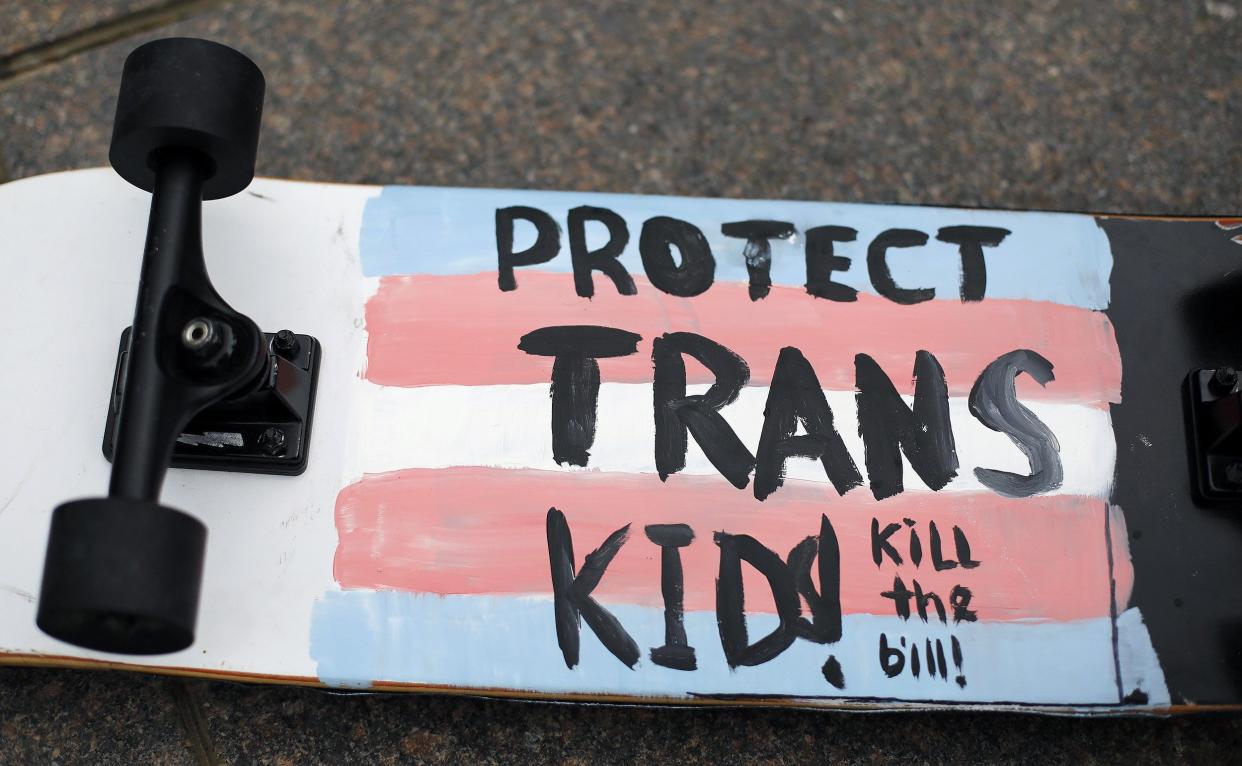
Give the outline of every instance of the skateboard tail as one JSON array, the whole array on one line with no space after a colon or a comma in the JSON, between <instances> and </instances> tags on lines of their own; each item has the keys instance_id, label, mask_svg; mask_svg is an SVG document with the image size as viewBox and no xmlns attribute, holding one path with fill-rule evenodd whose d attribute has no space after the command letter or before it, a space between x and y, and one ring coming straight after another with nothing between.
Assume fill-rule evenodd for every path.
<instances>
[{"instance_id":1,"label":"skateboard tail","mask_svg":"<svg viewBox=\"0 0 1242 766\"><path fill-rule=\"evenodd\" d=\"M896 310L858 268L833 276L857 294L846 304L807 295L807 257L798 236L768 242L770 284L756 300L753 263L719 258L710 291L680 298L660 289L632 240L654 213L693 220L713 252L729 249L728 222L770 212L801 233L823 220L849 220L862 246L894 227L893 212L878 208L791 203L466 191L426 198L415 190L389 189L367 203L361 236L363 270L378 281L366 307L367 353L361 393L382 437L359 450L358 479L337 497L336 583L315 607L311 646L322 680L343 685L462 682L462 686L647 699L766 698L1164 707L1171 699L1139 613L1127 607L1134 576L1124 541L1108 537L1121 512L1109 506L1116 449L1107 407L1121 400L1121 359L1106 309L1113 256L1103 233L1089 216L1018 216L916 208L902 225L934 231L951 220L1005 229L1010 246L1004 259L987 252L987 299L963 301L958 247L945 241L892 267L902 284L934 285L934 298ZM964 464L941 486L929 487L908 472L902 494L878 501L865 485L841 497L815 461L789 461L780 489L763 503L723 481L711 459L692 444L676 476L662 476L654 463L650 339L683 327L722 343L746 361L748 378L724 416L743 444L758 443L781 345L795 346L809 359L854 465L871 467L855 410L855 354L877 359L907 403L916 392L909 374L917 348L941 355L956 457ZM814 531L820 514L832 520L840 546L840 637L826 645L798 638L764 662L739 665L722 643L720 533L745 534L781 556ZM588 323L638 333L641 353L599 361L591 451L586 466L554 463L547 404L553 360L513 352L519 337L534 327ZM506 207L572 224L574 203L616 211L634 232L616 257L630 274L631 295L596 274L593 296L584 302L573 258L554 257L497 275L495 230L478 217ZM987 466L1020 475L1030 467L1008 437L973 418L970 398L981 370L1015 347L1030 349L1053 362L1051 382L1019 376L1013 388L1034 418L1052 426L1065 476L1036 497L1000 498L974 468ZM569 653L543 529L549 508L563 514L582 555L625 527L624 541L590 595L639 650L638 659L579 610ZM665 667L657 658L669 624L664 559L639 530L674 521L694 529L694 542L680 550L682 645L693 647L694 669ZM748 637L779 637L785 620L763 575L746 566L742 578ZM875 531L897 525L906 558L874 557ZM943 541L959 539L990 555L968 572ZM715 371L695 365L686 371L687 395L704 395ZM536 248L551 229L536 222L509 246ZM934 534L940 566L912 561L909 544L928 546ZM913 606L904 616L897 605L904 590ZM588 248L608 247L600 228Z\"/></svg>"}]
</instances>

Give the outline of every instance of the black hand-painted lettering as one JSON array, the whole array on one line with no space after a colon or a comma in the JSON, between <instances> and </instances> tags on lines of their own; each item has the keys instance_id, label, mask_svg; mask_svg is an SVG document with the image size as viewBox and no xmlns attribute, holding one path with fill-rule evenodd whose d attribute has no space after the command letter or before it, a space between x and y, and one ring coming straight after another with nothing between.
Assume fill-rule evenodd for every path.
<instances>
[{"instance_id":1,"label":"black hand-painted lettering","mask_svg":"<svg viewBox=\"0 0 1242 766\"><path fill-rule=\"evenodd\" d=\"M555 622L558 641L567 667L573 669L579 663L580 623L583 618L605 647L624 664L631 668L637 663L640 655L637 644L615 616L599 604L591 595L615 555L625 543L629 532L629 524L613 532L599 548L586 556L581 571L576 573L571 534L564 513L552 507L547 514L547 538L553 588Z\"/></svg>"},{"instance_id":2,"label":"black hand-painted lettering","mask_svg":"<svg viewBox=\"0 0 1242 766\"><path fill-rule=\"evenodd\" d=\"M808 606L811 616L809 621L804 617L797 618L793 623L793 628L797 636L819 644L835 643L841 639L842 626L840 596L840 553L838 540L833 527L826 515L821 514L821 525L818 538L808 537L792 549L787 558L788 567L793 573L797 590ZM811 562L817 557L819 588L815 586L811 572Z\"/></svg>"},{"instance_id":3,"label":"black hand-painted lettering","mask_svg":"<svg viewBox=\"0 0 1242 766\"><path fill-rule=\"evenodd\" d=\"M983 250L983 246L992 247L998 246L1011 231L1001 228L977 226L952 226L941 228L937 235L937 240L958 245L961 261L960 297L963 302L982 301L986 291L986 266Z\"/></svg>"},{"instance_id":4,"label":"black hand-painted lettering","mask_svg":"<svg viewBox=\"0 0 1242 766\"><path fill-rule=\"evenodd\" d=\"M1001 470L976 467L974 473L981 483L1000 495L1015 498L1026 497L1051 491L1061 486L1063 479L1059 442L1050 429L1032 412L1018 401L1015 382L1017 376L1025 372L1043 387L1054 379L1052 363L1035 351L1023 349L1006 353L988 365L976 381L969 395L969 407L972 414L989 429L1006 434L1028 459L1030 474L1023 475Z\"/></svg>"},{"instance_id":5,"label":"black hand-painted lettering","mask_svg":"<svg viewBox=\"0 0 1242 766\"><path fill-rule=\"evenodd\" d=\"M903 652L899 648L889 646L887 634L881 633L879 643L879 654L880 666L887 677L892 678L900 674L905 667L905 660Z\"/></svg>"},{"instance_id":6,"label":"black hand-painted lettering","mask_svg":"<svg viewBox=\"0 0 1242 766\"><path fill-rule=\"evenodd\" d=\"M780 351L770 385L757 455L754 496L762 501L783 484L786 460L795 457L819 460L836 491L842 495L862 483L862 477L834 425L833 415L814 370L799 350L793 347L785 347ZM795 435L799 420L807 432L803 435Z\"/></svg>"},{"instance_id":7,"label":"black hand-painted lettering","mask_svg":"<svg viewBox=\"0 0 1242 766\"><path fill-rule=\"evenodd\" d=\"M977 613L969 608L972 598L972 593L966 586L956 585L950 593L950 605L952 609L954 623L977 621Z\"/></svg>"},{"instance_id":8,"label":"black hand-painted lettering","mask_svg":"<svg viewBox=\"0 0 1242 766\"><path fill-rule=\"evenodd\" d=\"M881 592L882 597L891 599L894 603L895 611L896 615L903 620L908 620L910 616L910 600L915 594L907 588L900 576L895 576L892 590Z\"/></svg>"},{"instance_id":9,"label":"black hand-painted lettering","mask_svg":"<svg viewBox=\"0 0 1242 766\"><path fill-rule=\"evenodd\" d=\"M707 241L701 231L690 223L674 218L659 216L648 219L644 224L640 236L639 250L646 275L654 287L666 293L681 297L693 297L706 291L714 283L715 261ZM680 254L680 266L674 259L670 249L675 246Z\"/></svg>"},{"instance_id":10,"label":"black hand-painted lettering","mask_svg":"<svg viewBox=\"0 0 1242 766\"><path fill-rule=\"evenodd\" d=\"M749 379L749 368L741 357L720 344L694 333L669 333L655 339L653 345L653 385L655 428L655 460L658 473L662 480L684 468L688 445L687 432L693 437L713 466L738 489L746 488L755 459L718 411L735 400ZM686 372L683 354L693 357L714 374L715 380L705 394L686 395Z\"/></svg>"},{"instance_id":11,"label":"black hand-painted lettering","mask_svg":"<svg viewBox=\"0 0 1242 766\"><path fill-rule=\"evenodd\" d=\"M794 624L802 613L793 571L778 555L749 536L716 532L713 539L720 548L720 568L717 583L717 617L720 636L727 663L732 668L762 664L779 655L795 641L797 636ZM753 643L749 641L745 615L744 594L741 565L745 560L767 578L780 623L773 631Z\"/></svg>"},{"instance_id":12,"label":"black hand-painted lettering","mask_svg":"<svg viewBox=\"0 0 1242 766\"><path fill-rule=\"evenodd\" d=\"M560 228L554 219L544 211L532 207L513 206L496 209L495 218L498 261L498 283L501 291L512 291L517 287L514 275L514 267L535 265L551 261L560 251ZM537 233L536 241L528 248L518 253L513 252L514 222L519 219L528 221L536 227Z\"/></svg>"},{"instance_id":13,"label":"black hand-painted lettering","mask_svg":"<svg viewBox=\"0 0 1242 766\"><path fill-rule=\"evenodd\" d=\"M640 335L614 328L587 325L583 326L556 326L537 329L521 337L518 348L528 354L554 357L551 379L551 420L553 459L559 464L586 466L594 439L600 376L598 359L624 356L636 353Z\"/></svg>"},{"instance_id":14,"label":"black hand-painted lettering","mask_svg":"<svg viewBox=\"0 0 1242 766\"><path fill-rule=\"evenodd\" d=\"M942 540L936 523L933 521L929 523L931 543L930 541L932 563L935 571L944 571L958 567L959 563L955 560L951 558L945 558L943 554L942 544Z\"/></svg>"},{"instance_id":15,"label":"black hand-painted lettering","mask_svg":"<svg viewBox=\"0 0 1242 766\"><path fill-rule=\"evenodd\" d=\"M955 681L960 688L965 688L967 681L963 671L963 655L961 646L956 636L951 636L951 653L954 664L958 671Z\"/></svg>"},{"instance_id":16,"label":"black hand-painted lettering","mask_svg":"<svg viewBox=\"0 0 1242 766\"><path fill-rule=\"evenodd\" d=\"M661 547L661 590L664 604L665 640L663 646L651 648L650 657L655 664L678 670L693 671L697 668L695 649L688 644L684 623L684 578L681 558L679 549L687 546L694 540L694 533L687 524L658 524L645 526L645 533L650 541Z\"/></svg>"},{"instance_id":17,"label":"black hand-painted lettering","mask_svg":"<svg viewBox=\"0 0 1242 766\"><path fill-rule=\"evenodd\" d=\"M871 546L874 562L878 568L882 565L883 555L887 555L894 564L901 565L904 561L896 548L889 542L889 538L901 528L900 523L889 523L881 532L879 528L879 522L877 518L873 518L871 522Z\"/></svg>"},{"instance_id":18,"label":"black hand-painted lettering","mask_svg":"<svg viewBox=\"0 0 1242 766\"><path fill-rule=\"evenodd\" d=\"M568 210L569 243L576 291L579 296L590 298L595 293L592 271L597 269L611 279L619 293L623 295L634 295L637 291L634 281L626 268L618 259L623 252L629 240L629 232L624 218L611 210L604 208L581 206ZM602 247L589 251L586 239L586 224L589 220L604 224L608 231L608 240Z\"/></svg>"},{"instance_id":19,"label":"black hand-painted lettering","mask_svg":"<svg viewBox=\"0 0 1242 766\"><path fill-rule=\"evenodd\" d=\"M770 239L789 239L796 231L792 223L767 220L749 220L722 224L721 231L723 236L746 239L743 254L748 274L749 296L752 301L757 301L769 295L771 284L770 274L771 260Z\"/></svg>"},{"instance_id":20,"label":"black hand-painted lettering","mask_svg":"<svg viewBox=\"0 0 1242 766\"><path fill-rule=\"evenodd\" d=\"M846 685L842 669L840 663L835 656L830 655L821 668L822 675L829 684L840 690L845 689Z\"/></svg>"},{"instance_id":21,"label":"black hand-painted lettering","mask_svg":"<svg viewBox=\"0 0 1242 766\"><path fill-rule=\"evenodd\" d=\"M916 578L913 582L915 602L920 619L925 623L928 622L928 612L927 608L929 603L934 606L938 618L942 623L946 622L946 613L943 601L935 592L930 591L924 592L919 582Z\"/></svg>"},{"instance_id":22,"label":"black hand-painted lettering","mask_svg":"<svg viewBox=\"0 0 1242 766\"><path fill-rule=\"evenodd\" d=\"M908 305L931 300L935 295L935 288L902 288L895 283L887 261L887 252L889 248L903 248L924 246L928 240L927 234L918 230L906 229L889 229L876 236L869 246L867 259L869 276L874 287L879 294L899 304Z\"/></svg>"},{"instance_id":23,"label":"black hand-painted lettering","mask_svg":"<svg viewBox=\"0 0 1242 766\"><path fill-rule=\"evenodd\" d=\"M957 474L958 462L950 420L947 385L943 369L932 354L921 350L916 353L914 370L915 388L913 407L907 406L887 375L869 355L859 353L855 358L859 430L864 442L867 473L873 496L878 500L899 494L904 488L901 456L902 452L922 481L933 490L940 490Z\"/></svg>"},{"instance_id":24,"label":"black hand-painted lettering","mask_svg":"<svg viewBox=\"0 0 1242 766\"><path fill-rule=\"evenodd\" d=\"M979 566L980 562L971 558L971 551L969 542L965 534L958 526L954 526L953 530L956 552L961 565L965 569L971 569Z\"/></svg>"},{"instance_id":25,"label":"black hand-painted lettering","mask_svg":"<svg viewBox=\"0 0 1242 766\"><path fill-rule=\"evenodd\" d=\"M842 226L822 226L808 229L805 234L806 292L816 297L842 302L852 302L857 300L857 290L847 285L832 281L832 272L837 271L847 271L851 264L852 259L834 254L834 242L850 242L856 240L857 230Z\"/></svg>"},{"instance_id":26,"label":"black hand-painted lettering","mask_svg":"<svg viewBox=\"0 0 1242 766\"><path fill-rule=\"evenodd\" d=\"M910 561L916 568L920 566L922 558L922 547L921 540L915 527L916 522L912 519L904 517L903 522L910 528L909 551Z\"/></svg>"}]
</instances>

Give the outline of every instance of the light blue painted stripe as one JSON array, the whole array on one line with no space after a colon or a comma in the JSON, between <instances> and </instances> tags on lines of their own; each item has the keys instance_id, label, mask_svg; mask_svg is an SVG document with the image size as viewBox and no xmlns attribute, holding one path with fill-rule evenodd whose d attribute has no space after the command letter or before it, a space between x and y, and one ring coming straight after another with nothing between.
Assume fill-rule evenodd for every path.
<instances>
[{"instance_id":1,"label":"light blue painted stripe","mask_svg":"<svg viewBox=\"0 0 1242 766\"><path fill-rule=\"evenodd\" d=\"M551 214L565 229L568 209L583 205L609 208L626 218L631 240L620 258L633 275L643 274L637 245L643 221L658 214L689 221L704 231L717 261L717 280L747 282L742 241L719 233L722 223L754 218L793 222L799 233L793 240L772 243L772 283L797 287L805 284L804 231L817 225L846 225L859 231L856 242L839 244L836 253L853 259L847 272L833 274L836 281L873 293L866 269L866 246L881 230L912 227L931 237L924 248L890 249L889 262L896 282L903 287L934 287L938 299L959 299L960 261L957 246L935 240L936 231L947 225L979 225L1001 227L1013 232L996 248L985 248L988 297L1039 300L1094 309L1108 308L1112 255L1105 235L1091 216L1059 213L986 211L943 208L788 201L707 199L591 193L409 187L387 187L366 203L361 236L362 264L367 277L400 274L458 275L496 271L495 209L515 205L533 206ZM571 272L567 237L563 232L561 255L537 269ZM533 225L517 223L514 247L521 250L534 241ZM600 245L604 235L602 225L588 225L588 245ZM516 271L520 290L522 269Z\"/></svg>"},{"instance_id":2,"label":"light blue painted stripe","mask_svg":"<svg viewBox=\"0 0 1242 766\"><path fill-rule=\"evenodd\" d=\"M592 693L674 698L695 694L755 694L767 696L824 696L1071 705L1117 704L1117 688L1108 618L1064 623L973 623L947 627L892 616L846 615L842 641L828 648L800 640L780 656L761 666L728 670L712 612L692 612L686 616L687 634L699 657L696 672L675 671L652 664L646 654L634 670L627 668L610 654L583 624L580 665L572 671L565 666L556 639L550 599L488 596L443 596L385 591L333 591L315 605L310 648L322 681L356 688L377 680L475 688L499 688L550 693ZM882 671L878 657L878 639L883 630L894 643L902 635L919 640L941 637L950 663L948 635L957 635L963 647L966 688L935 676L915 679L907 672L891 680ZM663 643L663 610L636 606L609 606L644 649ZM839 658L847 687L840 693L824 681L820 668L830 653ZM752 640L775 626L775 616L761 615L748 619ZM1167 699L1167 691L1152 689L1152 699ZM1144 677L1162 684L1158 668Z\"/></svg>"}]
</instances>

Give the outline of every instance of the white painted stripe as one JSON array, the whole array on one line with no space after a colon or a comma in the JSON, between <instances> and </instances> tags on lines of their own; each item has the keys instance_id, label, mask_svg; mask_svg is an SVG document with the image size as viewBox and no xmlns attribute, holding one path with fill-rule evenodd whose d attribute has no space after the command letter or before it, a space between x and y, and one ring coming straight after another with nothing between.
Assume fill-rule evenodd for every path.
<instances>
[{"instance_id":1,"label":"white painted stripe","mask_svg":"<svg viewBox=\"0 0 1242 766\"><path fill-rule=\"evenodd\" d=\"M356 428L368 438L354 453L353 476L418 467L480 466L568 471L583 469L561 466L553 461L551 446L551 405L548 385L440 386L416 388L383 387L359 380L357 413L368 420ZM1107 497L1113 478L1116 445L1107 411L1079 405L1033 402L1026 405L1050 428L1060 441L1065 480L1058 493ZM596 436L588 468L607 472L654 473L654 422L651 385L603 383L600 390ZM960 465L959 474L943 491L965 492L985 489L972 473L975 466L1025 473L1030 471L1025 457L1005 435L986 428L969 413L965 398L951 398L950 411ZM721 413L752 452L758 444L768 388L749 387ZM834 414L837 428L861 472L865 475L863 443L858 433L855 393L829 390L826 395ZM787 465L787 477L824 482L828 481L819 462L792 458ZM684 474L713 475L716 471L691 437ZM904 476L908 491L928 490L906 462ZM689 386L691 393L702 393L707 386Z\"/></svg>"},{"instance_id":2,"label":"white painted stripe","mask_svg":"<svg viewBox=\"0 0 1242 766\"><path fill-rule=\"evenodd\" d=\"M1118 705L1110 618L1058 623L966 623L950 626L901 620L895 616L845 615L841 642L826 646L799 640L769 663L729 670L723 654L714 612L689 612L684 623L690 645L695 646L698 668L693 671L672 670L652 664L647 652L664 641L664 613L658 608L606 604L636 641L643 655L632 670L607 651L584 622L581 631L581 657L577 668L567 668L557 643L550 598L422 595L398 592L330 591L316 604L311 641L320 679L333 685L361 687L380 681L537 691L554 694L579 693L674 698L702 695L753 695L1061 705ZM902 637L925 650L925 639L942 640L949 678L929 675L924 657L916 679L907 660L901 672L889 678L879 662L880 633L900 650ZM1134 673L1151 701L1169 699L1153 654ZM846 682L844 691L827 684L820 668L830 655L838 659ZM775 615L749 616L750 639L757 640L776 625ZM956 636L962 649L964 686L957 684L949 637Z\"/></svg>"}]
</instances>

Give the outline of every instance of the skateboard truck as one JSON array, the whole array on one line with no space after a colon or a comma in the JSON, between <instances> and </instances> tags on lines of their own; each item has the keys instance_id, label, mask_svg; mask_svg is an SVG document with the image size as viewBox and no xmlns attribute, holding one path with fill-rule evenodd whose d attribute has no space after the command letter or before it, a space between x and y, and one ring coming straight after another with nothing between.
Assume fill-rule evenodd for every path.
<instances>
[{"instance_id":1,"label":"skateboard truck","mask_svg":"<svg viewBox=\"0 0 1242 766\"><path fill-rule=\"evenodd\" d=\"M193 417L178 436L171 455L171 467L291 475L301 474L305 469L308 456L307 446L320 348L315 338L285 330L274 333L262 333L260 345L267 357L253 385L212 404ZM116 433L128 375L129 351L132 327L122 332L103 442L103 453L109 461L114 461ZM188 347L205 348L222 343L208 319L195 317L184 326L182 342Z\"/></svg>"},{"instance_id":2,"label":"skateboard truck","mask_svg":"<svg viewBox=\"0 0 1242 766\"><path fill-rule=\"evenodd\" d=\"M1191 457L1192 483L1196 502L1207 507L1242 508L1242 388L1239 384L1239 372L1229 365L1213 369L1196 369L1189 374L1185 382L1186 418Z\"/></svg>"},{"instance_id":3,"label":"skateboard truck","mask_svg":"<svg viewBox=\"0 0 1242 766\"><path fill-rule=\"evenodd\" d=\"M168 466L290 474L304 471L320 350L315 338L286 331L268 335L222 299L208 278L201 246L201 203L242 192L253 177L265 83L259 68L245 56L223 45L197 39L164 39L139 46L125 61L109 157L114 169L129 182L153 194L133 324L122 335L104 439L104 453L113 462L108 497L67 502L53 512L36 624L51 636L89 649L151 655L181 650L193 643L207 532L205 525L190 515L158 503Z\"/></svg>"}]
</instances>

